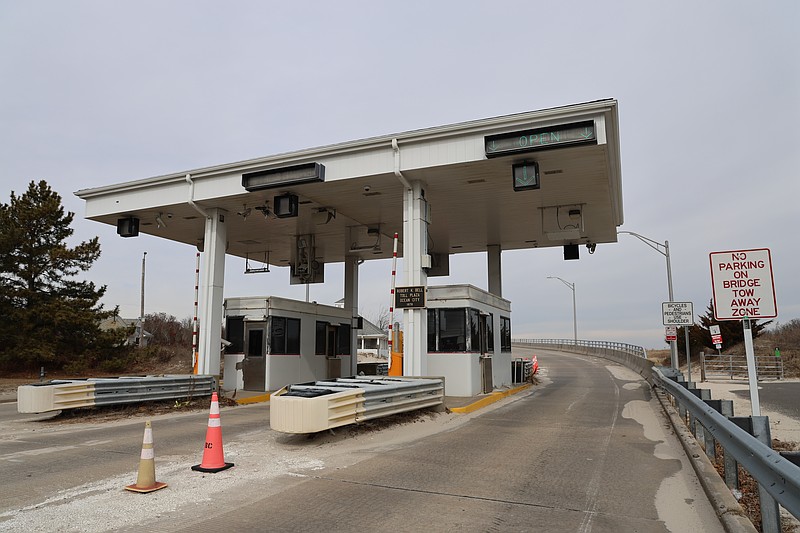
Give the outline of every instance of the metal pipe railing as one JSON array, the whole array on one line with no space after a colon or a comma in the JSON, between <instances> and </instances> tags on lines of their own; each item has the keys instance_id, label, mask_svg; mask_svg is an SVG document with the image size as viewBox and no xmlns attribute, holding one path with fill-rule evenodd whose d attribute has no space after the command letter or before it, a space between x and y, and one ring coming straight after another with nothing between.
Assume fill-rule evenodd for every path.
<instances>
[{"instance_id":1,"label":"metal pipe railing","mask_svg":"<svg viewBox=\"0 0 800 533\"><path fill-rule=\"evenodd\" d=\"M571 350L580 349L597 350L601 351L606 350L611 350L645 358L647 357L646 350L640 346L617 342L609 341L584 340L560 339L513 339L512 344L539 346L562 350Z\"/></svg>"}]
</instances>

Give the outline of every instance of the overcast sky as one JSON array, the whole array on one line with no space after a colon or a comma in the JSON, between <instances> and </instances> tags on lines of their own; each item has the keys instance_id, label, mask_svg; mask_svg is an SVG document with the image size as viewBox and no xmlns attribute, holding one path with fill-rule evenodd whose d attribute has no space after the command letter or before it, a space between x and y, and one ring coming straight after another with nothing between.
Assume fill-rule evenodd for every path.
<instances>
[{"instance_id":1,"label":"overcast sky","mask_svg":"<svg viewBox=\"0 0 800 533\"><path fill-rule=\"evenodd\" d=\"M797 42L800 1L548 2L519 1L289 2L251 1L0 1L0 200L7 203L10 191L22 194L31 180L46 180L76 215L74 243L99 235L103 256L85 276L109 288L103 303L130 318L139 314L141 257L147 251L146 311L185 317L193 315L195 252L193 248L152 237L121 239L112 227L83 219L85 204L72 194L78 190L356 139L607 98L619 101L625 229L671 245L675 300L693 302L696 315L704 312L712 295L708 252L767 247L772 255L780 323L800 317L800 238L797 231L800 197L800 47ZM664 348L661 302L668 300L665 258L633 237L622 235L617 244L606 244L577 261L564 261L560 247L503 253L503 292L512 302L513 337L572 338L572 293L551 275L576 283L578 337ZM289 286L287 268L275 268L271 274L243 275L244 260L227 259L225 296L273 294L305 299L305 287ZM360 309L369 318L389 303L391 261L371 261L361 266ZM485 253L451 257L451 277L430 279L431 283L468 283L487 288ZM311 299L331 304L343 296L342 265L326 267L326 284L311 286Z\"/></svg>"}]
</instances>

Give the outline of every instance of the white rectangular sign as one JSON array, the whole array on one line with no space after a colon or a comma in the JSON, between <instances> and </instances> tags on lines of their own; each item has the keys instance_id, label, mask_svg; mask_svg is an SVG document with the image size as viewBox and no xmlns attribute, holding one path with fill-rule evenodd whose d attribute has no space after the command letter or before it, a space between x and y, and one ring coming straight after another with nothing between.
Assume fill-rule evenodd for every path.
<instances>
[{"instance_id":1,"label":"white rectangular sign","mask_svg":"<svg viewBox=\"0 0 800 533\"><path fill-rule=\"evenodd\" d=\"M663 302L662 305L663 325L693 325L693 306L692 302Z\"/></svg>"},{"instance_id":2,"label":"white rectangular sign","mask_svg":"<svg viewBox=\"0 0 800 533\"><path fill-rule=\"evenodd\" d=\"M675 326L666 326L665 329L665 337L667 342L676 341L677 339L677 330Z\"/></svg>"},{"instance_id":3,"label":"white rectangular sign","mask_svg":"<svg viewBox=\"0 0 800 533\"><path fill-rule=\"evenodd\" d=\"M709 254L711 271L715 318L719 320L740 320L747 317L752 319L773 318L777 317L777 308L772 270L770 249L760 249L713 252Z\"/></svg>"}]
</instances>

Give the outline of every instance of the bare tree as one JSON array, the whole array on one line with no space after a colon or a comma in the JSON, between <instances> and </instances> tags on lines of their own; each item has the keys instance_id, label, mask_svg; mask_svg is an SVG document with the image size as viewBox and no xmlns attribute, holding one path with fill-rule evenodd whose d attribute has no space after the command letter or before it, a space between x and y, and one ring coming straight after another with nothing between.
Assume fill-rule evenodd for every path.
<instances>
[{"instance_id":1,"label":"bare tree","mask_svg":"<svg viewBox=\"0 0 800 533\"><path fill-rule=\"evenodd\" d=\"M375 325L382 331L387 331L391 320L388 309L386 306L381 305L377 310L373 310L369 312L366 316L367 320L368 320Z\"/></svg>"}]
</instances>

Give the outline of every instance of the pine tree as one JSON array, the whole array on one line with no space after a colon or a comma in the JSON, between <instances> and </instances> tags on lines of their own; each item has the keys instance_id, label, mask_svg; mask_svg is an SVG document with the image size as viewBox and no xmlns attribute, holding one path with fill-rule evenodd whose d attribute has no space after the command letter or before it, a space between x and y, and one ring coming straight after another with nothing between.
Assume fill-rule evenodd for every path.
<instances>
[{"instance_id":1,"label":"pine tree","mask_svg":"<svg viewBox=\"0 0 800 533\"><path fill-rule=\"evenodd\" d=\"M60 197L44 180L37 183L31 181L25 194L18 196L12 191L9 204L0 203L0 310L6 318L0 324L0 368L11 370L34 370L41 366L59 368L77 358L94 358L106 350L112 350L119 343L118 334L101 332L99 322L115 312L104 311L99 301L105 292L106 286L98 287L90 281L80 281L73 279L77 274L88 270L101 253L97 237L72 247L67 246L66 241L73 233L74 212L64 212Z\"/></svg>"},{"instance_id":2,"label":"pine tree","mask_svg":"<svg viewBox=\"0 0 800 533\"><path fill-rule=\"evenodd\" d=\"M696 345L703 346L712 350L716 349L713 344L711 339L710 326L715 325L719 326L723 342L722 347L723 351L744 341L744 332L741 320L723 320L717 321L714 315L714 311L713 300L710 300L705 315L699 316L700 324L690 328L690 345ZM751 320L751 328L753 339L757 338L761 333L773 321L760 322L757 320Z\"/></svg>"}]
</instances>

